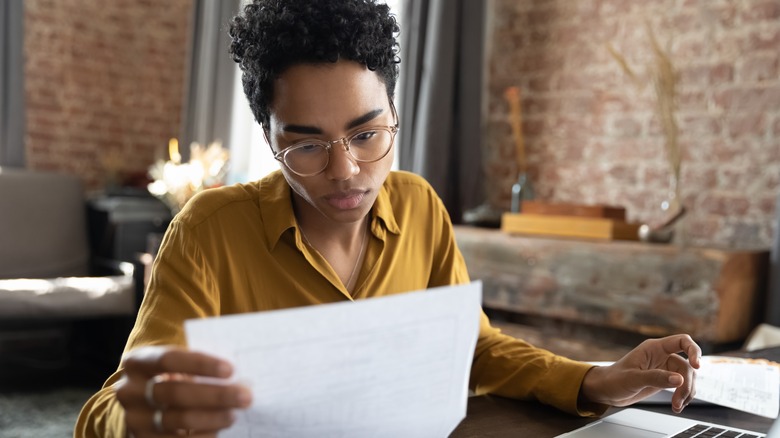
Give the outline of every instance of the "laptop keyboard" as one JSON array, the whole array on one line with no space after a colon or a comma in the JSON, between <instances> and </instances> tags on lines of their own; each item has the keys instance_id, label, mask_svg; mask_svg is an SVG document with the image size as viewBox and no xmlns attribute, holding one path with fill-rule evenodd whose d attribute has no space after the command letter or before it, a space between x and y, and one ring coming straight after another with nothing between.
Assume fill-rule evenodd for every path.
<instances>
[{"instance_id":1,"label":"laptop keyboard","mask_svg":"<svg viewBox=\"0 0 780 438\"><path fill-rule=\"evenodd\" d=\"M724 438L758 438L766 436L764 435L758 435L731 430L724 429L717 427L701 424L697 424L684 431L672 436L672 438L690 438L694 437L699 438L709 438L713 437Z\"/></svg>"}]
</instances>

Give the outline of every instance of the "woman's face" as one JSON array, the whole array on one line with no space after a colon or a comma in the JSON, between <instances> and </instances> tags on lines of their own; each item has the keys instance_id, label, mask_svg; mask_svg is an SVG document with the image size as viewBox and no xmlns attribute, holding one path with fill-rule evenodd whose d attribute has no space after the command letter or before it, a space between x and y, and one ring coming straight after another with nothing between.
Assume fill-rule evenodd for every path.
<instances>
[{"instance_id":1,"label":"woman's face","mask_svg":"<svg viewBox=\"0 0 780 438\"><path fill-rule=\"evenodd\" d=\"M312 139L330 141L342 138L368 127L396 125L396 121L383 83L376 73L355 62L341 61L331 64L304 64L291 67L276 79L268 129L269 140L274 151L279 152L300 141ZM380 189L390 171L393 160L393 150L376 162L356 162L346 150L343 143L339 142L332 145L328 164L321 173L311 176L300 176L283 165L282 171L294 193L294 203L297 214L312 219L338 223L353 223L362 220L373 206Z\"/></svg>"}]
</instances>

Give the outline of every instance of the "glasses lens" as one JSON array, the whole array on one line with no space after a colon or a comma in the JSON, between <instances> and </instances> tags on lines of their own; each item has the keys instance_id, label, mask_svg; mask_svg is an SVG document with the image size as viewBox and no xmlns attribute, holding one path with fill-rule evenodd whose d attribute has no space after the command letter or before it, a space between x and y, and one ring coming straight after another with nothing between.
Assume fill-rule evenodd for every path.
<instances>
[{"instance_id":1,"label":"glasses lens","mask_svg":"<svg viewBox=\"0 0 780 438\"><path fill-rule=\"evenodd\" d=\"M352 136L349 141L349 149L353 157L359 161L374 161L379 159L386 155L392 144L393 138L392 134L389 130L376 128L371 130L362 131Z\"/></svg>"},{"instance_id":2,"label":"glasses lens","mask_svg":"<svg viewBox=\"0 0 780 438\"><path fill-rule=\"evenodd\" d=\"M299 174L304 175L316 174L326 167L329 159L328 153L326 145L317 143L310 143L291 146L284 154L284 162L290 169Z\"/></svg>"}]
</instances>

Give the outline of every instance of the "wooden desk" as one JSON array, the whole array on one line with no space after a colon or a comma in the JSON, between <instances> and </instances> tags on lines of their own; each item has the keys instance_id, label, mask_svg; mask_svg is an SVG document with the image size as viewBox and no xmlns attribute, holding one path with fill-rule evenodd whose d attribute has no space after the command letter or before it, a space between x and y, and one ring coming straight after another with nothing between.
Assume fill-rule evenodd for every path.
<instances>
[{"instance_id":1,"label":"wooden desk","mask_svg":"<svg viewBox=\"0 0 780 438\"><path fill-rule=\"evenodd\" d=\"M520 401L494 396L471 397L468 403L467 416L451 435L451 438L480 437L552 437L576 429L596 420L595 418L581 418L564 413L554 408L529 401ZM719 406L708 405L706 406L689 406L680 415L688 418L766 433L774 420ZM738 351L723 353L731 356L759 358L780 362L780 348L775 347L750 352ZM670 407L662 405L647 405L639 404L632 407L668 414L672 414ZM621 409L612 407L605 415L613 414Z\"/></svg>"},{"instance_id":2,"label":"wooden desk","mask_svg":"<svg viewBox=\"0 0 780 438\"><path fill-rule=\"evenodd\" d=\"M596 420L596 418L581 418L564 413L554 408L534 402L525 402L494 396L471 397L468 403L467 416L449 437L454 438L477 437L532 437L537 438L552 437L576 429ZM688 406L680 416L765 433L769 430L773 420L719 406ZM640 404L632 407L668 414L673 414L669 406ZM605 415L617 412L619 408L612 408Z\"/></svg>"}]
</instances>

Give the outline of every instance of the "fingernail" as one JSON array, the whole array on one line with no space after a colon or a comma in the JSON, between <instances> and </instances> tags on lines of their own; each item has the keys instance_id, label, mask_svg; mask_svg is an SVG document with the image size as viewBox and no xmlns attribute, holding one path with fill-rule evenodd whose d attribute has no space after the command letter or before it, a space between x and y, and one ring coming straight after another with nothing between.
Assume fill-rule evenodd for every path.
<instances>
[{"instance_id":1,"label":"fingernail","mask_svg":"<svg viewBox=\"0 0 780 438\"><path fill-rule=\"evenodd\" d=\"M681 376L677 375L670 375L668 379L669 384L676 386L680 385L683 383L683 379Z\"/></svg>"}]
</instances>

